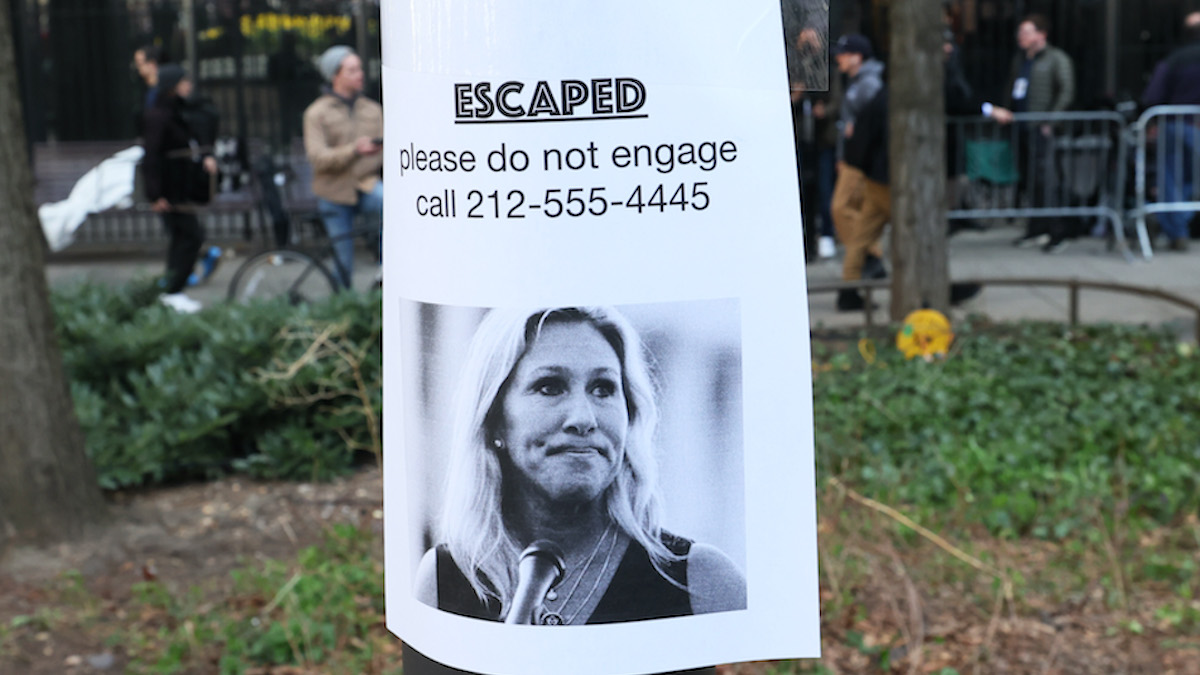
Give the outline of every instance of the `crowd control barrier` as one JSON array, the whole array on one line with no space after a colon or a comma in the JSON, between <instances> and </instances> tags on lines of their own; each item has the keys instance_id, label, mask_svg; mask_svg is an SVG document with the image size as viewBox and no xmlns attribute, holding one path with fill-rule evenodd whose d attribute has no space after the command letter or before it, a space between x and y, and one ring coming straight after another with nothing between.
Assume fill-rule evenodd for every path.
<instances>
[{"instance_id":1,"label":"crowd control barrier","mask_svg":"<svg viewBox=\"0 0 1200 675\"><path fill-rule=\"evenodd\" d=\"M1115 112L1017 113L1011 123L1003 124L987 117L956 117L947 119L947 166L951 192L947 216L951 219L987 220L1005 218L1060 219L1061 226L1071 235L1098 219L1105 221L1111 240L1127 258L1133 258L1125 234L1123 208L1127 177L1128 147L1125 117ZM1149 257L1149 240L1141 241L1143 255Z\"/></svg>"},{"instance_id":2,"label":"crowd control barrier","mask_svg":"<svg viewBox=\"0 0 1200 675\"><path fill-rule=\"evenodd\" d=\"M1200 146L1197 142L1200 131L1196 128L1200 121L1200 106L1194 105L1153 106L1145 111L1132 126L1132 135L1136 146L1135 161L1135 206L1131 214L1139 236L1149 242L1146 227L1147 215L1154 214L1165 230L1170 227L1169 222L1174 220L1176 228L1181 228L1186 238L1192 212L1200 211L1200 196L1197 192L1197 178L1200 171Z\"/></svg>"}]
</instances>

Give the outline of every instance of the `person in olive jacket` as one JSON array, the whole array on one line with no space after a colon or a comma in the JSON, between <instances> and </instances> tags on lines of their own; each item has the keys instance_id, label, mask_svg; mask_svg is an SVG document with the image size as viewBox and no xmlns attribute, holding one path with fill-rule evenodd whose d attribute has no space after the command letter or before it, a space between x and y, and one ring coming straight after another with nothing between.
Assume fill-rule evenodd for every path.
<instances>
[{"instance_id":1,"label":"person in olive jacket","mask_svg":"<svg viewBox=\"0 0 1200 675\"><path fill-rule=\"evenodd\" d=\"M1015 113L1041 113L1066 111L1074 101L1076 85L1073 61L1064 51L1048 44L1049 22L1043 15L1031 14L1019 23L1017 37L1019 51L1014 57L1009 79L1008 107L993 106L990 102L982 104L982 113L1002 124L1012 123ZM1053 202L1061 201L1059 177L1054 161L1054 126L1048 123L1021 126L1018 136L1018 160L1021 171L1021 189L1028 197L1033 208L1064 206ZM1041 244L1045 253L1059 253L1066 245L1067 224L1060 218L1029 218L1025 234L1013 243L1022 247Z\"/></svg>"},{"instance_id":2,"label":"person in olive jacket","mask_svg":"<svg viewBox=\"0 0 1200 675\"><path fill-rule=\"evenodd\" d=\"M354 258L355 237L346 236L353 230L355 217L361 213L382 214L383 187L381 178L382 160L383 112L379 104L363 95L364 73L361 59L350 47L338 45L327 49L319 59L319 68L329 84L304 113L303 128L306 153L313 170L312 190L318 199L318 207L328 235L333 241L337 264L337 276L345 289L351 286Z\"/></svg>"}]
</instances>

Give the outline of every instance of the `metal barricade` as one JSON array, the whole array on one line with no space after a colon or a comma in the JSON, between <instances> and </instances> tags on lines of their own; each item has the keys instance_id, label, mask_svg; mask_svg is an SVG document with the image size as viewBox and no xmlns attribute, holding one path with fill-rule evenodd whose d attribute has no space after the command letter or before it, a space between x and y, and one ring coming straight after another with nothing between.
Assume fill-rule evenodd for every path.
<instances>
[{"instance_id":1,"label":"metal barricade","mask_svg":"<svg viewBox=\"0 0 1200 675\"><path fill-rule=\"evenodd\" d=\"M1124 116L1114 112L1017 113L1011 123L1001 124L987 117L956 117L947 119L947 163L950 180L965 189L956 189L946 217L953 219L1039 218L1060 219L1056 227L1068 230L1062 219L1105 219L1111 241L1128 260L1132 257L1125 235L1123 218L1127 171L1128 147ZM1143 255L1149 256L1148 242L1143 243Z\"/></svg>"},{"instance_id":2,"label":"metal barricade","mask_svg":"<svg viewBox=\"0 0 1200 675\"><path fill-rule=\"evenodd\" d=\"M1136 121L1132 131L1136 146L1135 172L1135 206L1131 215L1149 259L1149 239L1146 226L1146 216L1153 213L1168 236L1187 238L1192 213L1200 210L1200 196L1197 192L1197 179L1200 175L1200 145L1197 141L1200 134L1200 105L1165 105L1148 108ZM1148 158L1152 151L1154 156L1152 166ZM1148 200L1153 190L1154 201Z\"/></svg>"}]
</instances>

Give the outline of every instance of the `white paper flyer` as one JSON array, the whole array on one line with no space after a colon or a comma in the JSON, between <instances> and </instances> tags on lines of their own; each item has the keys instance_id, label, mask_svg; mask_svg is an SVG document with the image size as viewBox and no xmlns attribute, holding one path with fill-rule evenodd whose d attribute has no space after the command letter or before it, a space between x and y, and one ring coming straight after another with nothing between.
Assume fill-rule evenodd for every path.
<instances>
[{"instance_id":1,"label":"white paper flyer","mask_svg":"<svg viewBox=\"0 0 1200 675\"><path fill-rule=\"evenodd\" d=\"M730 662L820 655L810 354L803 242L779 0L727 2L532 0L485 1L399 0L382 3L385 110L384 329L385 536L388 628L417 650L442 664L477 673L609 675L663 672Z\"/></svg>"}]
</instances>

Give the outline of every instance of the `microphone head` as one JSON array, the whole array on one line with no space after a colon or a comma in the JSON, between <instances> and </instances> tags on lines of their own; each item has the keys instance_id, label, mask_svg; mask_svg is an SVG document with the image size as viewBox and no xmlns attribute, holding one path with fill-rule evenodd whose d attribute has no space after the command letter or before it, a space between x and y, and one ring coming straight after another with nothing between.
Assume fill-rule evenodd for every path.
<instances>
[{"instance_id":1,"label":"microphone head","mask_svg":"<svg viewBox=\"0 0 1200 675\"><path fill-rule=\"evenodd\" d=\"M520 555L518 565L525 566L528 562L553 565L554 571L554 581L551 587L557 585L564 576L565 568L565 557L560 547L552 541L545 539L532 542Z\"/></svg>"}]
</instances>

